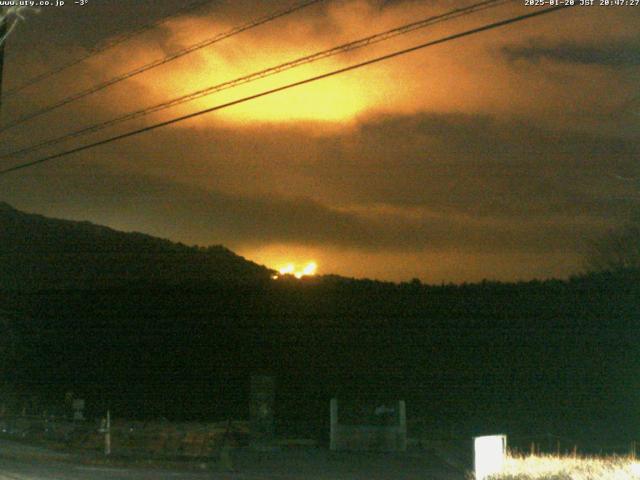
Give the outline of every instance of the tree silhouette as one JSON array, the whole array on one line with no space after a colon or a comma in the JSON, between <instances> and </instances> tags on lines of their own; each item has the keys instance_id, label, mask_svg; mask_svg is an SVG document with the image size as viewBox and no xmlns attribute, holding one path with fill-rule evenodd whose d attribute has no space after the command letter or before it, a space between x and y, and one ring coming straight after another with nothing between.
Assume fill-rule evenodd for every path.
<instances>
[{"instance_id":1,"label":"tree silhouette","mask_svg":"<svg viewBox=\"0 0 640 480\"><path fill-rule=\"evenodd\" d=\"M609 231L591 243L588 247L585 260L587 269L591 271L616 271L633 269L640 270L640 208L636 207L631 213L629 221L625 224ZM637 201L640 197L640 176L626 176L612 173L612 177L621 182L634 186L637 190L628 198Z\"/></svg>"},{"instance_id":2,"label":"tree silhouette","mask_svg":"<svg viewBox=\"0 0 640 480\"><path fill-rule=\"evenodd\" d=\"M613 271L631 269L640 269L640 217L619 228L611 230L590 244L586 257L586 265L589 270L594 271L599 271L608 270Z\"/></svg>"}]
</instances>

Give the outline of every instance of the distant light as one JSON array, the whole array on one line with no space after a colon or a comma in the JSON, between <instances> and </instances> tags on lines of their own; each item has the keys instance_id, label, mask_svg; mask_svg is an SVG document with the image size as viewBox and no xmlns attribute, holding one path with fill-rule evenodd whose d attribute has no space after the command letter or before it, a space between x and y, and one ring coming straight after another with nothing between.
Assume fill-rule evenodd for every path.
<instances>
[{"instance_id":1,"label":"distant light","mask_svg":"<svg viewBox=\"0 0 640 480\"><path fill-rule=\"evenodd\" d=\"M295 268L294 264L290 263L291 264L288 264L279 270L280 274L285 275L294 273Z\"/></svg>"},{"instance_id":2,"label":"distant light","mask_svg":"<svg viewBox=\"0 0 640 480\"><path fill-rule=\"evenodd\" d=\"M640 463L636 462L633 462L631 465L631 470L634 475L639 476L640 476Z\"/></svg>"},{"instance_id":3,"label":"distant light","mask_svg":"<svg viewBox=\"0 0 640 480\"><path fill-rule=\"evenodd\" d=\"M312 261L306 264L301 270L296 268L296 266L292 263L287 264L283 267L279 269L280 275L291 275L298 279L300 279L305 276L312 276L316 274L318 266L317 263ZM281 276L278 275L272 275L272 279L276 280Z\"/></svg>"},{"instance_id":4,"label":"distant light","mask_svg":"<svg viewBox=\"0 0 640 480\"><path fill-rule=\"evenodd\" d=\"M506 435L494 435L490 436L476 437L474 442L475 456L475 472L476 480L483 480L487 477L501 472L504 466L506 453L506 444L507 440Z\"/></svg>"},{"instance_id":5,"label":"distant light","mask_svg":"<svg viewBox=\"0 0 640 480\"><path fill-rule=\"evenodd\" d=\"M302 272L302 275L315 275L315 274L317 270L317 264L314 262L309 262L304 268Z\"/></svg>"}]
</instances>

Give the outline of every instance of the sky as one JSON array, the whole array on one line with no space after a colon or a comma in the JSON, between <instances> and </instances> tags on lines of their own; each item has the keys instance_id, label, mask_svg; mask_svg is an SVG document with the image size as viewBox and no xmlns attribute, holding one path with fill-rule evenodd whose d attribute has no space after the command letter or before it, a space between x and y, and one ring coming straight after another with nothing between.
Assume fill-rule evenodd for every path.
<instances>
[{"instance_id":1,"label":"sky","mask_svg":"<svg viewBox=\"0 0 640 480\"><path fill-rule=\"evenodd\" d=\"M427 283L566 277L584 271L585 252L590 242L636 215L640 201L640 81L640 6L582 7L571 8L428 48L347 73L214 112L0 177L0 199L22 210L60 218L89 221L125 231L138 231L189 244L223 245L256 262L275 268L316 261L319 273L400 281L418 278ZM460 0L325 0L190 54L0 133L2 154L284 62L473 3ZM160 25L2 101L3 124L102 82L296 2L242 0L214 1ZM84 55L108 39L185 6L177 0L91 1L85 6L68 5L26 12L6 42L4 90ZM0 158L2 168L216 105L496 21L542 9L514 1L205 97L19 158Z\"/></svg>"}]
</instances>

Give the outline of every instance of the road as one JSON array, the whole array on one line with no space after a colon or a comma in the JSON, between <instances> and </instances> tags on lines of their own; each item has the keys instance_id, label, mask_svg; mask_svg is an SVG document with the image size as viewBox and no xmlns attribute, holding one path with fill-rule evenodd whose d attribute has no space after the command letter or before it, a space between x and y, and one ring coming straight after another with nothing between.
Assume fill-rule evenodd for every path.
<instances>
[{"instance_id":1,"label":"road","mask_svg":"<svg viewBox=\"0 0 640 480\"><path fill-rule=\"evenodd\" d=\"M0 480L84 480L88 479L103 480L109 479L120 480L174 480L178 479L193 480L205 479L210 480L216 479L223 480L239 480L244 477L228 475L222 473L214 475L210 472L204 472L198 473L156 470L152 469L138 469L92 466L78 465L60 462L36 460L28 461L24 459L19 460L0 458Z\"/></svg>"},{"instance_id":2,"label":"road","mask_svg":"<svg viewBox=\"0 0 640 480\"><path fill-rule=\"evenodd\" d=\"M292 480L296 479L313 480L464 480L464 475L433 459L429 459L426 454L414 455L335 453L320 449L269 452L237 451L233 453L235 472L208 470L164 470L157 468L127 468L108 465L89 465L75 462L70 458L52 458L39 455L8 456L0 451L0 480L107 480L174 480L178 479L193 480Z\"/></svg>"}]
</instances>

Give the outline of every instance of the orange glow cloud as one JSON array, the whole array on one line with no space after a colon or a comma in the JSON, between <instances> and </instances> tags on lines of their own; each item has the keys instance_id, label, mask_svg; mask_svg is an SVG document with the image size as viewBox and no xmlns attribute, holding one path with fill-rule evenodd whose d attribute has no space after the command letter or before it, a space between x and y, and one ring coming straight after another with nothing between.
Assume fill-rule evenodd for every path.
<instances>
[{"instance_id":1,"label":"orange glow cloud","mask_svg":"<svg viewBox=\"0 0 640 480\"><path fill-rule=\"evenodd\" d=\"M189 55L169 65L134 78L134 82L144 89L146 104L152 104L240 77L244 75L395 27L443 11L432 7L414 5L382 10L365 1L329 3L323 15L298 17L279 21L277 31L269 25L225 40L213 46ZM448 85L447 75L451 72L432 64L426 66L425 75L416 76L413 61L383 64L330 78L226 109L215 116L216 121L224 120L236 123L257 122L309 121L338 122L353 121L363 114L377 112L411 113L425 109L439 109L442 103L450 104L451 91L441 85ZM456 21L438 26L387 42L322 60L185 104L173 110L171 114L181 114L223 103L331 71L444 34L452 27L461 28L463 23ZM188 18L171 22L168 32L172 49L178 50L232 27L207 18ZM149 44L134 47L124 56L96 61L93 68L101 70L117 65L124 70L163 56L165 52ZM194 122L206 125L212 116Z\"/></svg>"},{"instance_id":2,"label":"orange glow cloud","mask_svg":"<svg viewBox=\"0 0 640 480\"><path fill-rule=\"evenodd\" d=\"M230 122L237 124L261 122L297 122L352 123L375 114L414 114L423 112L442 113L495 114L548 121L571 116L594 106L594 98L603 109L611 108L635 88L635 77L631 71L612 72L600 65L569 65L542 59L534 65L509 61L501 50L505 45L535 43L542 37L558 42L588 42L588 33L612 13L607 9L596 12L577 9L566 13L558 13L478 36L460 40L242 104L177 125L188 128ZM381 8L374 1L354 0L327 3L322 9L300 13L227 39L134 79L141 100L148 106L260 70L451 9L451 3L399 2L396 6ZM530 11L515 2L510 6L505 6L429 27L392 40L307 65L187 103L155 116L165 119L221 104L350 65L370 58L497 20ZM100 75L109 75L116 64L122 71L203 40L243 22L222 21L213 17L190 17L175 20L166 26L167 46L162 49L150 42L136 44L126 52L113 53L112 58L99 57L92 66ZM604 80L615 82L619 96L601 96L599 88ZM601 30L601 34L612 39L624 39L624 34L612 28ZM131 91L122 89L123 101L112 104L132 104ZM558 25L571 25L572 29L564 28L559 32ZM557 122L566 126L575 122Z\"/></svg>"},{"instance_id":3,"label":"orange glow cloud","mask_svg":"<svg viewBox=\"0 0 640 480\"><path fill-rule=\"evenodd\" d=\"M562 275L576 271L582 239L622 221L637 204L637 183L621 181L617 177L637 178L637 31L640 9L596 8L571 9L421 51L93 149L67 162L52 162L32 176L5 189L7 200L41 210L64 202L75 217L200 244L221 243L251 259L277 269L291 262L301 267L314 258L325 272L393 279L457 280ZM5 132L6 145L23 146L134 111L294 59L455 8L464 3L450 0L417 1L341 0L327 2L228 39L133 78L35 120L26 128ZM178 19L92 58L40 90L6 103L5 119L144 65L274 10L273 2L246 1L212 5L209 14ZM445 23L357 51L330 58L163 111L86 138L93 141L203 109L487 23L532 11L516 0L508 6ZM8 80L54 67L57 59L28 54L24 63L10 62ZM88 42L78 44L76 54L86 53Z\"/></svg>"}]
</instances>

